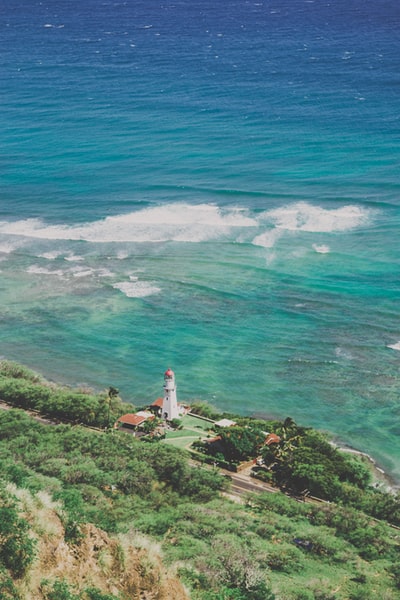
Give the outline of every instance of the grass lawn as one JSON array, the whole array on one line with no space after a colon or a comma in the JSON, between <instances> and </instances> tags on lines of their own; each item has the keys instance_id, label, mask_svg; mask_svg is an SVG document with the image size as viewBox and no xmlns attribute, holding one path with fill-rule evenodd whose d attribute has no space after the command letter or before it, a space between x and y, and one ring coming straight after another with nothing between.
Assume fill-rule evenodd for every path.
<instances>
[{"instance_id":1,"label":"grass lawn","mask_svg":"<svg viewBox=\"0 0 400 600\"><path fill-rule=\"evenodd\" d=\"M189 449L190 445L195 441L198 440L198 437L187 435L184 437L169 437L167 436L164 441L164 443L178 447L182 449Z\"/></svg>"},{"instance_id":2,"label":"grass lawn","mask_svg":"<svg viewBox=\"0 0 400 600\"><path fill-rule=\"evenodd\" d=\"M182 417L182 422L184 429L198 430L205 432L212 427L213 423L191 415L186 415Z\"/></svg>"},{"instance_id":3,"label":"grass lawn","mask_svg":"<svg viewBox=\"0 0 400 600\"><path fill-rule=\"evenodd\" d=\"M208 430L213 424L200 418L189 415L182 416L182 422L183 428L178 430L169 430L166 434L165 443L171 444L180 448L187 448L192 443L200 438L204 438L209 434Z\"/></svg>"}]
</instances>

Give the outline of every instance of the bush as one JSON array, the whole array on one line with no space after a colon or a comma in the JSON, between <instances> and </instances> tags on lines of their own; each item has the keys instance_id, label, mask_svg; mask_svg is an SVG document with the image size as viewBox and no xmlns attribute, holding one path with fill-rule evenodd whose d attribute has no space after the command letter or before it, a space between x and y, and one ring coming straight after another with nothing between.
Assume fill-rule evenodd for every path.
<instances>
[{"instance_id":1,"label":"bush","mask_svg":"<svg viewBox=\"0 0 400 600\"><path fill-rule=\"evenodd\" d=\"M38 374L31 370L26 367L12 361L2 360L0 363L0 376L7 378L19 379L23 379L34 383L38 383L43 381L42 377Z\"/></svg>"},{"instance_id":2,"label":"bush","mask_svg":"<svg viewBox=\"0 0 400 600\"><path fill-rule=\"evenodd\" d=\"M85 590L84 595L84 600L118 600L118 598L112 594L104 593L95 588L89 588Z\"/></svg>"},{"instance_id":3,"label":"bush","mask_svg":"<svg viewBox=\"0 0 400 600\"><path fill-rule=\"evenodd\" d=\"M63 580L55 580L52 584L47 580L43 580L41 584L41 590L43 594L44 600L80 600L80 595L74 593L70 590L70 586Z\"/></svg>"},{"instance_id":4,"label":"bush","mask_svg":"<svg viewBox=\"0 0 400 600\"><path fill-rule=\"evenodd\" d=\"M18 578L23 576L28 568L34 560L36 543L34 539L29 536L29 526L26 520L22 519L19 515L16 500L5 490L4 485L0 491L0 560L3 566L11 572L13 576Z\"/></svg>"},{"instance_id":5,"label":"bush","mask_svg":"<svg viewBox=\"0 0 400 600\"><path fill-rule=\"evenodd\" d=\"M7 573L4 568L0 568L0 600L21 600L21 596L16 589L14 584L12 580Z\"/></svg>"},{"instance_id":6,"label":"bush","mask_svg":"<svg viewBox=\"0 0 400 600\"><path fill-rule=\"evenodd\" d=\"M266 562L270 569L287 573L299 572L302 568L304 563L304 559L301 551L288 544L282 543L268 551Z\"/></svg>"}]
</instances>

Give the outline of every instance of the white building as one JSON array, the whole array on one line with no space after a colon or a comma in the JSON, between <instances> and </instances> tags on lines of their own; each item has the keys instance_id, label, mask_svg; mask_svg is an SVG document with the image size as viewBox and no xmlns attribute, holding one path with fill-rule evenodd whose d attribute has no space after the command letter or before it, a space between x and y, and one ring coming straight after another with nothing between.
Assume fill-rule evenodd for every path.
<instances>
[{"instance_id":1,"label":"white building","mask_svg":"<svg viewBox=\"0 0 400 600\"><path fill-rule=\"evenodd\" d=\"M170 422L173 419L179 418L179 413L176 392L175 376L173 371L169 367L164 376L164 394L162 406L162 418Z\"/></svg>"}]
</instances>

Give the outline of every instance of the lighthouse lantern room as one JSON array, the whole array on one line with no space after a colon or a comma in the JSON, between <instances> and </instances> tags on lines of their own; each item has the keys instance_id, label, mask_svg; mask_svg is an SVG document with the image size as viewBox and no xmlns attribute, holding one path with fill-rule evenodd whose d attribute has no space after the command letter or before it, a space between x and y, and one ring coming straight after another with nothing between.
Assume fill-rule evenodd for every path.
<instances>
[{"instance_id":1,"label":"lighthouse lantern room","mask_svg":"<svg viewBox=\"0 0 400 600\"><path fill-rule=\"evenodd\" d=\"M162 416L165 420L170 421L179 417L178 405L177 401L176 390L175 377L174 372L169 367L164 374L164 394L162 408Z\"/></svg>"}]
</instances>

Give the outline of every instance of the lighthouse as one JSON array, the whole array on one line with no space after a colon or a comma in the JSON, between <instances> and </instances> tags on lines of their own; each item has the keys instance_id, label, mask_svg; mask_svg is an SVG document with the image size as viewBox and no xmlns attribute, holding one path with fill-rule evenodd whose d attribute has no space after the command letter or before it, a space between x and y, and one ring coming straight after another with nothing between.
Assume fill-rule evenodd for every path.
<instances>
[{"instance_id":1,"label":"lighthouse","mask_svg":"<svg viewBox=\"0 0 400 600\"><path fill-rule=\"evenodd\" d=\"M175 376L173 371L169 367L164 374L164 394L162 408L162 416L165 420L170 421L173 419L179 418L178 406L177 401L176 391Z\"/></svg>"}]
</instances>

